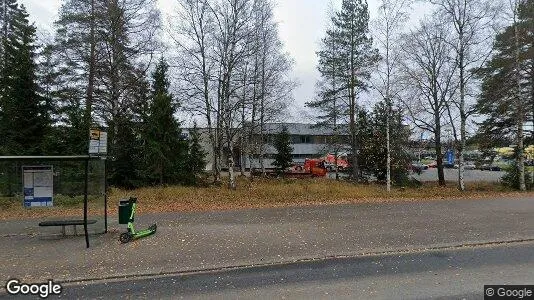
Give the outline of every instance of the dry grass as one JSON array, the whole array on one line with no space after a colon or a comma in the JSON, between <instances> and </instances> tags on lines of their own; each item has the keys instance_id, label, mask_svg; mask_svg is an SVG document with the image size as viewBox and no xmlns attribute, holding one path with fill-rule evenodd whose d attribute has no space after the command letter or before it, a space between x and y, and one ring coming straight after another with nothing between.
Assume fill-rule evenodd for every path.
<instances>
[{"instance_id":1,"label":"dry grass","mask_svg":"<svg viewBox=\"0 0 534 300\"><path fill-rule=\"evenodd\" d=\"M385 191L385 187L381 185L357 185L347 182L338 182L326 179L257 179L252 183L244 179L240 179L237 190L229 190L226 185L203 188L174 186L142 188L132 191L112 189L108 200L109 214L115 215L117 203L119 199L133 196L139 199L139 213L158 212L169 212L202 211L248 208L335 204L354 203L413 201L430 201L444 199L475 199L492 198L500 196L521 196L534 195L534 193L519 193L508 190L498 184L482 183L467 184L468 192L458 192L454 183L449 183L445 188L429 183L417 188L395 189L389 194ZM27 218L35 218L53 215L57 216L66 215L81 216L81 204L76 207L56 207L52 209L25 209L19 206L6 207L0 211L0 219ZM93 205L91 213L98 213L103 210Z\"/></svg>"}]
</instances>

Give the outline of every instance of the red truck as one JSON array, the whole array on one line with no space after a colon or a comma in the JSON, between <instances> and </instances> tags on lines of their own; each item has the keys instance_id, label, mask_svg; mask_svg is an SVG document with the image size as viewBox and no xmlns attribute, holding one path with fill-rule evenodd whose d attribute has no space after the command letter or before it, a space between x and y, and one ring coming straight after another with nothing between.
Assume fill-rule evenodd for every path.
<instances>
[{"instance_id":1,"label":"red truck","mask_svg":"<svg viewBox=\"0 0 534 300\"><path fill-rule=\"evenodd\" d=\"M327 174L327 169L325 166L325 161L322 157L318 159L305 159L304 165L296 165L291 168L286 174L290 176L299 177L311 176L312 177L325 177Z\"/></svg>"},{"instance_id":2,"label":"red truck","mask_svg":"<svg viewBox=\"0 0 534 300\"><path fill-rule=\"evenodd\" d=\"M328 153L324 158L326 165L327 169L334 170L335 170L336 161L336 157L334 154ZM340 171L347 169L350 165L348 162L346 155L339 155L337 158L337 166Z\"/></svg>"}]
</instances>

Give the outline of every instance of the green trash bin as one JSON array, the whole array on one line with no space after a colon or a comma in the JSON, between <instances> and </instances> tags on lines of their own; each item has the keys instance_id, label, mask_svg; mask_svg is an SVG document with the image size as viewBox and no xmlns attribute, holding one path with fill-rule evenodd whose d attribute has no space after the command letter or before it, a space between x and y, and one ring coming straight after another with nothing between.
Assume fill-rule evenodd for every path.
<instances>
[{"instance_id":1,"label":"green trash bin","mask_svg":"<svg viewBox=\"0 0 534 300\"><path fill-rule=\"evenodd\" d=\"M119 202L119 211L118 209L119 217L119 224L127 224L130 220L131 213L132 209L132 202L128 199L121 199Z\"/></svg>"}]
</instances>

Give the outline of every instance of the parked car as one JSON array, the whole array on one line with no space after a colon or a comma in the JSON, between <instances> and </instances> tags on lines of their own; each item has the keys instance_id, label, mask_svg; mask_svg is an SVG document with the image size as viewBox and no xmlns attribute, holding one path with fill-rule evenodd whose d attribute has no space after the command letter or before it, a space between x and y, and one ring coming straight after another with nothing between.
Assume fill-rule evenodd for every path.
<instances>
[{"instance_id":1,"label":"parked car","mask_svg":"<svg viewBox=\"0 0 534 300\"><path fill-rule=\"evenodd\" d=\"M473 162L466 162L464 166L465 169L468 170L472 170L476 169L476 164Z\"/></svg>"},{"instance_id":2,"label":"parked car","mask_svg":"<svg viewBox=\"0 0 534 300\"><path fill-rule=\"evenodd\" d=\"M481 165L480 169L482 170L495 171L500 171L502 170L501 167L498 166L493 164L485 164Z\"/></svg>"},{"instance_id":3,"label":"parked car","mask_svg":"<svg viewBox=\"0 0 534 300\"><path fill-rule=\"evenodd\" d=\"M411 170L416 173L420 174L423 170L427 170L428 168L428 166L420 163L418 162L413 162L411 165Z\"/></svg>"},{"instance_id":4,"label":"parked car","mask_svg":"<svg viewBox=\"0 0 534 300\"><path fill-rule=\"evenodd\" d=\"M476 169L476 167L474 163L472 162L465 162L464 165L464 169L467 170L472 170ZM459 168L459 164L454 164L454 169L458 169Z\"/></svg>"}]
</instances>

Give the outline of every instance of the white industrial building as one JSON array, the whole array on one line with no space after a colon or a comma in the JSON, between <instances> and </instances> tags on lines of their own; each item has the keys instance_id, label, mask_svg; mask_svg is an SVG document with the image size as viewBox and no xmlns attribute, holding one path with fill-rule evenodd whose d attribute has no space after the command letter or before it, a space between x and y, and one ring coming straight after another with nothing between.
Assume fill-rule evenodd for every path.
<instances>
[{"instance_id":1,"label":"white industrial building","mask_svg":"<svg viewBox=\"0 0 534 300\"><path fill-rule=\"evenodd\" d=\"M263 138L264 164L266 168L272 168L273 157L276 151L272 144L276 135L282 131L283 127L286 127L291 137L291 145L293 149L293 161L296 163L303 163L306 158L311 158L323 156L328 153L336 152L335 147L331 142L333 134L331 129L318 127L313 124L295 123L268 123L263 126ZM259 152L259 146L261 138L259 133L254 134L252 140L242 141L240 133L236 133L234 140L234 159L236 169L240 169L242 163L247 169L260 167ZM202 128L200 129L203 148L207 154L206 160L207 164L206 169L212 171L214 155L210 142L208 129ZM226 167L227 149L223 149L224 154L222 158L222 168Z\"/></svg>"}]
</instances>

